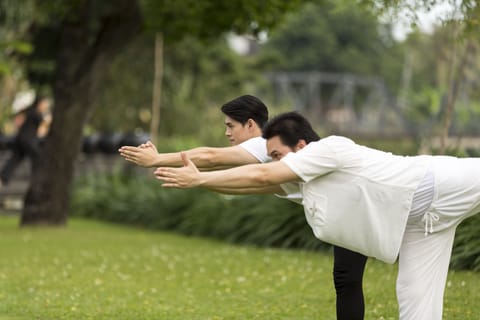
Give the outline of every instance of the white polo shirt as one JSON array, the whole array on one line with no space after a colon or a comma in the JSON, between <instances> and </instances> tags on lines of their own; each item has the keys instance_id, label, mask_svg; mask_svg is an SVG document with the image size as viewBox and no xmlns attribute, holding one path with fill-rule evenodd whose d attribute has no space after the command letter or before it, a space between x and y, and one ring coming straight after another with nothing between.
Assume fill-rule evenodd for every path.
<instances>
[{"instance_id":1,"label":"white polo shirt","mask_svg":"<svg viewBox=\"0 0 480 320\"><path fill-rule=\"evenodd\" d=\"M348 138L336 136L332 136L310 143L297 153L290 153L281 160L302 179L299 187L303 196L303 202L306 218L316 237L323 241L390 263L394 263L398 255L406 224L412 204L413 195L431 164L432 156L419 156L411 157L399 156L358 145Z\"/></svg>"}]
</instances>

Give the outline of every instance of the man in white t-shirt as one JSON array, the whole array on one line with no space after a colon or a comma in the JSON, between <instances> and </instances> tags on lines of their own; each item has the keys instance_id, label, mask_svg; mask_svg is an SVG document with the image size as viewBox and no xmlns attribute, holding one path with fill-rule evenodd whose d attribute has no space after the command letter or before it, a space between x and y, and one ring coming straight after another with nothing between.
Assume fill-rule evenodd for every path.
<instances>
[{"instance_id":1,"label":"man in white t-shirt","mask_svg":"<svg viewBox=\"0 0 480 320\"><path fill-rule=\"evenodd\" d=\"M265 139L261 137L262 133L261 129L268 119L268 112L266 106L256 97L245 95L224 104L221 109L225 115L226 135L232 145L231 147L218 148L210 147L200 147L188 150L184 152L199 170L210 170L234 167L248 164L263 163L271 161L267 153L266 143ZM367 259L364 255L334 245L334 282L336 290L337 320L362 320L364 316L364 303L362 283L364 271ZM119 152L126 160L143 167L182 166L183 163L180 152L168 153L158 153L156 148L150 141L138 147L124 146L120 148ZM286 196L276 195L301 204L302 198L297 184L288 184L284 186L288 191ZM215 191L233 194L250 193L254 190L240 189L217 188ZM263 192L276 192L275 186L271 191L264 188ZM317 140L320 138L316 135L312 139Z\"/></svg>"},{"instance_id":2,"label":"man in white t-shirt","mask_svg":"<svg viewBox=\"0 0 480 320\"><path fill-rule=\"evenodd\" d=\"M306 119L297 113L285 113L270 120L264 128L263 137L267 139L267 147L270 157L282 160L260 165L251 165L225 170L200 173L184 154L184 168L158 168L155 172L157 178L164 181L163 186L176 188L205 187L215 190L246 189L261 193L264 187L270 190L276 187L277 194L290 191L285 184L296 183L301 191L306 218L316 237L324 241L356 251L392 264L399 258L397 285L400 319L442 320L443 297L455 231L461 221L480 212L480 158L459 158L443 156L421 156L409 157L399 156L362 146L345 137L332 136L316 141L308 141L307 135L314 132Z\"/></svg>"},{"instance_id":3,"label":"man in white t-shirt","mask_svg":"<svg viewBox=\"0 0 480 320\"><path fill-rule=\"evenodd\" d=\"M251 95L243 95L224 104L221 109L225 116L225 123L226 129L225 134L231 143L231 147L201 147L195 148L185 151L198 168L211 170L217 168L232 167L252 163L266 162L272 160L267 155L265 140L261 137L262 131L262 127L268 119L268 110L261 100ZM119 149L120 154L128 161L143 167L176 166L182 166L183 162L180 156L180 152L168 153L159 153L154 145L149 141L137 147L129 146L124 146Z\"/></svg>"}]
</instances>

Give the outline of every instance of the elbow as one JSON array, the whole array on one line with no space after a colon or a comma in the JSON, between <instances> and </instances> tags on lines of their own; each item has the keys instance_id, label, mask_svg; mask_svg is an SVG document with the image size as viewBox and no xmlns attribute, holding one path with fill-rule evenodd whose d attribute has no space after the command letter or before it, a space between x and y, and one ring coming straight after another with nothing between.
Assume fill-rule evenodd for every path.
<instances>
[{"instance_id":1,"label":"elbow","mask_svg":"<svg viewBox=\"0 0 480 320\"><path fill-rule=\"evenodd\" d=\"M273 179L272 175L271 175L269 170L263 166L259 166L259 167L258 171L254 170L253 174L253 178L254 178L256 182L256 186L263 187L271 186L276 184Z\"/></svg>"},{"instance_id":2,"label":"elbow","mask_svg":"<svg viewBox=\"0 0 480 320\"><path fill-rule=\"evenodd\" d=\"M215 166L216 164L215 153L211 150L208 148L204 148L200 150L200 151L194 162L198 166L205 168L210 168Z\"/></svg>"}]
</instances>

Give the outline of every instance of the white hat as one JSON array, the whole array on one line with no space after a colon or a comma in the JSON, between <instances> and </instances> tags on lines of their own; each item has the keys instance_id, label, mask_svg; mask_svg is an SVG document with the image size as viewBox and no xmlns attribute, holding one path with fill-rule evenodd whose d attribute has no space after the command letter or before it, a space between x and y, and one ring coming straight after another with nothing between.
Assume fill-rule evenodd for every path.
<instances>
[{"instance_id":1,"label":"white hat","mask_svg":"<svg viewBox=\"0 0 480 320\"><path fill-rule=\"evenodd\" d=\"M12 108L14 113L17 113L22 111L28 107L34 102L36 95L34 90L30 90L26 91L18 92L15 96L14 100L12 104Z\"/></svg>"}]
</instances>

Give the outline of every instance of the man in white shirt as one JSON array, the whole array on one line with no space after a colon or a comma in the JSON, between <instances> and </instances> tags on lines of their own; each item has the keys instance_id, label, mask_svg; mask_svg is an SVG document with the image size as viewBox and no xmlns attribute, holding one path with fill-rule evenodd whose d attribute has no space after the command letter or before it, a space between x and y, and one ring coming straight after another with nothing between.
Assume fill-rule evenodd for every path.
<instances>
[{"instance_id":1,"label":"man in white shirt","mask_svg":"<svg viewBox=\"0 0 480 320\"><path fill-rule=\"evenodd\" d=\"M267 122L268 114L266 106L256 97L244 95L226 103L221 108L225 115L226 135L233 146L222 148L202 147L191 149L184 152L200 170L209 170L251 164L268 162L272 159L267 155L266 143L262 136L262 126ZM364 303L362 283L364 271L367 259L364 255L334 245L334 282L336 290L337 320L362 320L364 316ZM138 147L125 146L120 148L119 152L126 160L143 167L182 166L183 163L180 152L170 153L158 153L156 148L150 141ZM296 184L292 184L290 192L284 198L296 202L301 202L301 195ZM217 188L216 191L227 193L250 193L254 190L248 190ZM272 190L263 187L263 192L276 192L276 186ZM320 138L315 134L309 138L313 141Z\"/></svg>"},{"instance_id":2,"label":"man in white shirt","mask_svg":"<svg viewBox=\"0 0 480 320\"><path fill-rule=\"evenodd\" d=\"M211 169L237 166L252 163L271 161L267 154L265 140L261 137L262 131L261 129L268 119L268 110L261 100L251 95L244 95L230 101L222 106L222 111L225 115L225 123L226 129L225 134L232 146L230 147L199 147L185 151L191 160L195 163L198 168L211 170ZM169 153L159 153L154 145L149 141L137 147L124 146L119 149L120 154L128 161L143 167L176 166L181 166L183 163L179 152Z\"/></svg>"},{"instance_id":3,"label":"man in white shirt","mask_svg":"<svg viewBox=\"0 0 480 320\"><path fill-rule=\"evenodd\" d=\"M264 128L263 137L267 139L267 149L272 158L282 160L265 164L244 166L227 170L200 173L184 154L184 168L158 168L155 172L157 178L164 181L163 186L179 188L202 187L223 190L239 188L261 193L263 188L280 193L287 193L295 182L302 194L306 218L316 237L322 240L392 264L399 258L399 271L397 279L397 297L399 304L400 319L438 320L442 318L443 297L455 231L460 222L480 211L480 159L439 156L403 157L358 145L348 138L333 136L309 143L305 137L313 131L307 120L297 113L287 113L278 116L268 122Z\"/></svg>"}]
</instances>

